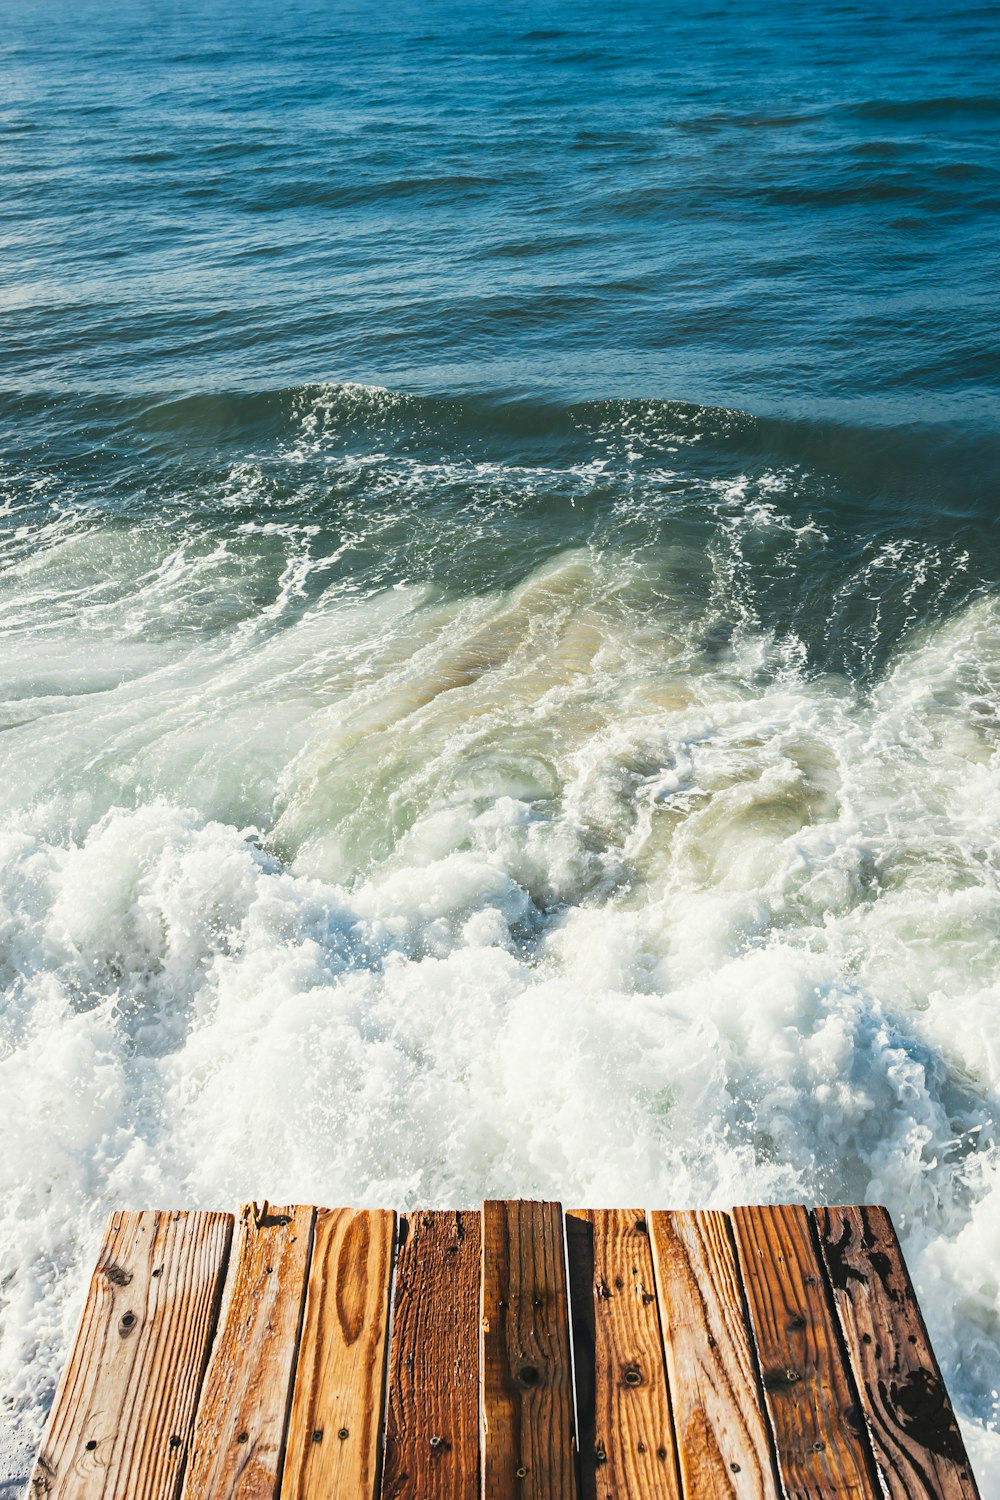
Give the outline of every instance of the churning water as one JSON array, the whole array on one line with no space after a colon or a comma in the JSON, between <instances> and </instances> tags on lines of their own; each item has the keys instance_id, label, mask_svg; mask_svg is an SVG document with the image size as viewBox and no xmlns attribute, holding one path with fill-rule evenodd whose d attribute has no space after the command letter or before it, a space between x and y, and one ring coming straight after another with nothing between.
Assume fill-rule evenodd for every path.
<instances>
[{"instance_id":1,"label":"churning water","mask_svg":"<svg viewBox=\"0 0 1000 1500\"><path fill-rule=\"evenodd\" d=\"M374 14L367 5L100 7L7 7L0 65L0 757L0 1361L11 1475L23 1472L73 1328L99 1225L112 1204L231 1205L241 1196L398 1205L475 1203L483 1194L557 1196L569 1203L703 1205L759 1200L884 1201L894 1213L985 1489L1000 1486L997 1392L1000 1358L1000 581L995 139L998 17L990 8L772 6L765 20L735 4L467 6L428 3Z\"/></svg>"}]
</instances>

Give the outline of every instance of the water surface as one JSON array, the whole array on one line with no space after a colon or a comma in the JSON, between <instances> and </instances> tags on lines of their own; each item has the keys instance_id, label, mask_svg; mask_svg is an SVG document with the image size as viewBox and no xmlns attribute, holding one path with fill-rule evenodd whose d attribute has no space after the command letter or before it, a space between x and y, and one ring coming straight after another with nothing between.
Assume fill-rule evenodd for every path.
<instances>
[{"instance_id":1,"label":"water surface","mask_svg":"<svg viewBox=\"0 0 1000 1500\"><path fill-rule=\"evenodd\" d=\"M894 1214L984 1485L999 1484L1000 1188L995 1127L1000 1076L1000 635L997 76L996 6L715 4L407 4L25 4L4 4L0 67L0 1092L0 1354L11 1477L23 1473L74 1326L101 1219L112 1204L230 1205L243 1196L412 1206L518 1193L609 1205L882 1200Z\"/></svg>"}]
</instances>

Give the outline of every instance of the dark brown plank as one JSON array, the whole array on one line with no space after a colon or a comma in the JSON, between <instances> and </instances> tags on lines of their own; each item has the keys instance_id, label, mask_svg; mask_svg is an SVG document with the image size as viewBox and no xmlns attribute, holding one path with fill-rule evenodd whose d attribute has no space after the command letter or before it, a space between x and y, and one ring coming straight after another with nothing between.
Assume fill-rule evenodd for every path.
<instances>
[{"instance_id":1,"label":"dark brown plank","mask_svg":"<svg viewBox=\"0 0 1000 1500\"><path fill-rule=\"evenodd\" d=\"M129 1500L174 1500L190 1442L195 1409L218 1312L232 1231L231 1215L150 1211L112 1213L92 1279L78 1335L58 1390L31 1483L30 1495L76 1500L100 1500L127 1496Z\"/></svg>"},{"instance_id":2,"label":"dark brown plank","mask_svg":"<svg viewBox=\"0 0 1000 1500\"><path fill-rule=\"evenodd\" d=\"M513 1201L484 1203L482 1226L482 1450L484 1500L569 1500L575 1493L575 1458L572 1417L571 1368L562 1215L559 1204Z\"/></svg>"},{"instance_id":3,"label":"dark brown plank","mask_svg":"<svg viewBox=\"0 0 1000 1500\"><path fill-rule=\"evenodd\" d=\"M389 1365L382 1500L477 1500L480 1490L479 1453L479 1306L481 1245L479 1212L419 1212L402 1221L397 1259Z\"/></svg>"},{"instance_id":4,"label":"dark brown plank","mask_svg":"<svg viewBox=\"0 0 1000 1500\"><path fill-rule=\"evenodd\" d=\"M679 1500L677 1464L647 1222L641 1210L590 1210L577 1213L591 1225L593 1265L590 1293L593 1304L594 1338L594 1438L591 1448L580 1452L583 1493L612 1497L642 1496L644 1500ZM574 1352L578 1363L584 1352L577 1346Z\"/></svg>"},{"instance_id":5,"label":"dark brown plank","mask_svg":"<svg viewBox=\"0 0 1000 1500\"><path fill-rule=\"evenodd\" d=\"M963 1442L888 1212L882 1207L821 1208L814 1213L821 1249L829 1275L840 1324L879 1470L890 1500L978 1500L979 1494Z\"/></svg>"},{"instance_id":6,"label":"dark brown plank","mask_svg":"<svg viewBox=\"0 0 1000 1500\"><path fill-rule=\"evenodd\" d=\"M281 1492L282 1500L329 1500L329 1496L349 1496L353 1500L373 1500L378 1487L389 1298L396 1216L390 1211L317 1210L306 1303L289 1424Z\"/></svg>"},{"instance_id":7,"label":"dark brown plank","mask_svg":"<svg viewBox=\"0 0 1000 1500\"><path fill-rule=\"evenodd\" d=\"M728 1217L722 1212L654 1212L648 1216L684 1495L702 1500L776 1500L778 1493L769 1428L762 1405L757 1364L747 1321Z\"/></svg>"},{"instance_id":8,"label":"dark brown plank","mask_svg":"<svg viewBox=\"0 0 1000 1500\"><path fill-rule=\"evenodd\" d=\"M310 1207L275 1207L266 1203L242 1206L227 1285L222 1323L216 1336L199 1403L192 1446L183 1489L184 1500L276 1500L280 1481L284 1443L305 1293L315 1211Z\"/></svg>"},{"instance_id":9,"label":"dark brown plank","mask_svg":"<svg viewBox=\"0 0 1000 1500\"><path fill-rule=\"evenodd\" d=\"M808 1214L802 1206L734 1209L732 1216L743 1283L762 1376L765 1403L771 1423L780 1478L791 1500L875 1500L880 1494L853 1387L841 1349Z\"/></svg>"}]
</instances>

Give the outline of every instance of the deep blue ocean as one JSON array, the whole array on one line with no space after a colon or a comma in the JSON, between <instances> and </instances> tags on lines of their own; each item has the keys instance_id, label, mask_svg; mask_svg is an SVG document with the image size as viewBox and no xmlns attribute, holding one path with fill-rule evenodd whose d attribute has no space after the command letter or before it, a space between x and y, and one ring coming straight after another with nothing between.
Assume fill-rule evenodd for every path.
<instances>
[{"instance_id":1,"label":"deep blue ocean","mask_svg":"<svg viewBox=\"0 0 1000 1500\"><path fill-rule=\"evenodd\" d=\"M22 1477L69 1340L103 1215L118 1203L229 1206L237 1200L459 1204L499 1192L627 1204L883 1200L894 1213L984 1484L1000 1484L1000 1157L1000 5L884 3L342 3L0 2L0 1111L0 1383L11 1433L0 1476Z\"/></svg>"}]
</instances>

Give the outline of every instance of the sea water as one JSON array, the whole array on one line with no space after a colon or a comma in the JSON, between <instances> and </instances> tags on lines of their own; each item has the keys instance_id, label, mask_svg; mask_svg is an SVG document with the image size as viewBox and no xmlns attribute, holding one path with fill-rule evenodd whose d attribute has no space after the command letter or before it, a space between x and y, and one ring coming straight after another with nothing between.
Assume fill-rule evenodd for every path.
<instances>
[{"instance_id":1,"label":"sea water","mask_svg":"<svg viewBox=\"0 0 1000 1500\"><path fill-rule=\"evenodd\" d=\"M1000 1492L1000 1166L1000 628L997 8L898 3L475 3L4 5L0 43L0 1349L6 1476L23 1476L73 1331L104 1215L118 1205L231 1207L244 1198L406 1206L473 1204L485 1195L554 1196L569 1204L722 1205L745 1201L886 1202L895 1218L985 1492Z\"/></svg>"}]
</instances>

